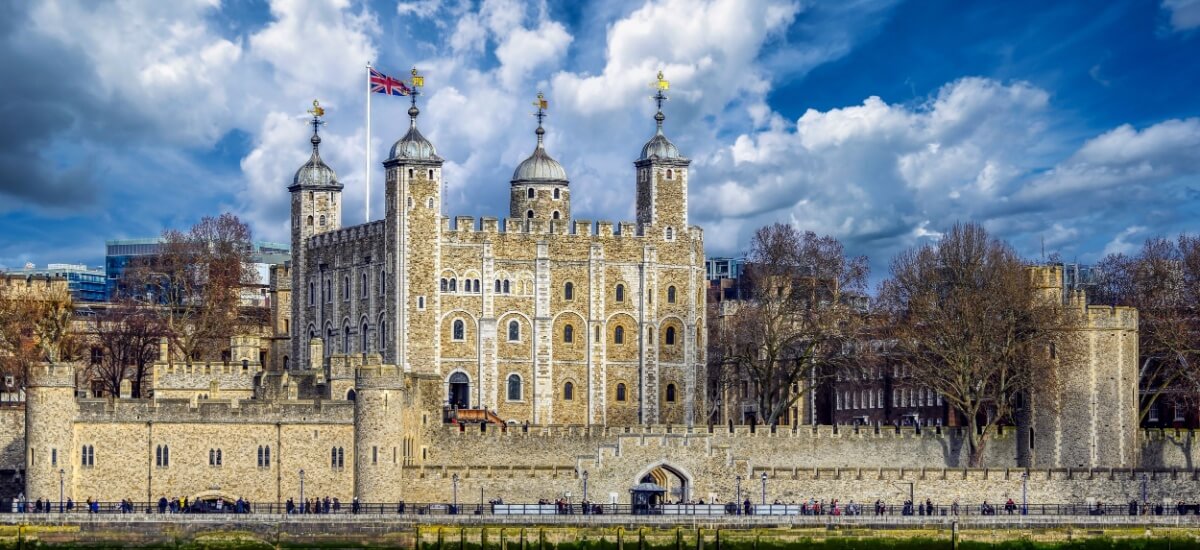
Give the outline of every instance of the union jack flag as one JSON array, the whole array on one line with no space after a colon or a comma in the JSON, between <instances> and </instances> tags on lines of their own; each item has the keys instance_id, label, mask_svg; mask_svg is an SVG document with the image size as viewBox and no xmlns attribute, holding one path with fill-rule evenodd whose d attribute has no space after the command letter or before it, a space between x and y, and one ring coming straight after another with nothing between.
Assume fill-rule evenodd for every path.
<instances>
[{"instance_id":1,"label":"union jack flag","mask_svg":"<svg viewBox=\"0 0 1200 550\"><path fill-rule=\"evenodd\" d=\"M390 95L405 96L410 95L410 88L402 81L385 75L372 68L370 70L370 83L372 92Z\"/></svg>"}]
</instances>

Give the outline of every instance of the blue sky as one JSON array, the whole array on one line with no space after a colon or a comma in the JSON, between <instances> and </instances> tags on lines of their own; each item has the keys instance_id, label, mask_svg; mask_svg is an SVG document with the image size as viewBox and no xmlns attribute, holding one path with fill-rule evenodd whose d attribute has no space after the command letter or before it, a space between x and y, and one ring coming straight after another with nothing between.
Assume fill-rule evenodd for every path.
<instances>
[{"instance_id":1,"label":"blue sky","mask_svg":"<svg viewBox=\"0 0 1200 550\"><path fill-rule=\"evenodd\" d=\"M321 153L346 186L345 224L361 223L365 196L364 63L401 77L415 64L428 76L419 125L446 160L446 214L506 216L510 172L534 147L531 99L539 89L550 99L547 148L568 169L576 218L632 219L634 159L653 128L649 83L660 68L672 82L666 132L693 161L689 202L691 222L703 226L709 255L737 255L755 227L778 220L841 238L852 252L869 255L877 279L895 252L936 237L954 220L980 221L1033 259L1045 250L1088 263L1109 252L1132 251L1148 236L1196 230L1200 195L1200 0L1152 2L777 2L676 0L617 2L214 0L100 3L47 0L0 5L0 29L6 74L19 75L0 90L0 114L8 124L0 161L0 267L59 262L102 263L104 239L150 236L228 209L251 222L257 239L287 239L287 184L309 153L304 113L314 96L329 108ZM406 126L404 99L375 96L372 143L372 218L383 212L381 159Z\"/></svg>"}]
</instances>

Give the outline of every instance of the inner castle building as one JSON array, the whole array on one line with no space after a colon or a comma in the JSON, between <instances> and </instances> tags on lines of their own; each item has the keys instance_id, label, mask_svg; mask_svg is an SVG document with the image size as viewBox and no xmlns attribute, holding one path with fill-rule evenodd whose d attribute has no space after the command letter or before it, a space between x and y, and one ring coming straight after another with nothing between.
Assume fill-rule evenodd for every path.
<instances>
[{"instance_id":1,"label":"inner castle building","mask_svg":"<svg viewBox=\"0 0 1200 550\"><path fill-rule=\"evenodd\" d=\"M442 157L418 129L419 112L414 99L407 131L386 159L385 218L349 228L342 225L342 184L320 156L319 117L313 116L312 155L290 184L293 261L271 271L272 333L268 365L258 360L259 342L237 339L228 362L184 365L165 356L155 367L152 398L80 398L73 364L44 365L30 371L25 410L0 408L0 512L20 490L30 500L59 498L152 501L162 496L279 502L305 494L368 502L446 502L457 492L516 502L567 497L626 502L631 485L650 480L666 488L671 499L731 501L755 479L770 500L833 499L899 502L914 484L917 497L999 502L1021 493L1020 468L1028 468L1030 502L1128 501L1149 480L1149 497L1173 500L1200 490L1192 434L1137 431L1137 311L1088 305L1081 295L1064 300L1064 306L1080 309L1079 353L1064 359L1054 385L1035 398L1029 430L1000 430L986 446L985 469L968 469L962 428L857 426L711 426L706 423L703 232L687 220L689 161L665 135L660 92L654 132L635 158L630 195L637 205L635 222L594 222L573 218L568 174L546 149L540 108L532 154L517 166L511 179L508 218L448 218L442 214ZM1062 294L1055 273L1033 270L1042 292Z\"/></svg>"}]
</instances>

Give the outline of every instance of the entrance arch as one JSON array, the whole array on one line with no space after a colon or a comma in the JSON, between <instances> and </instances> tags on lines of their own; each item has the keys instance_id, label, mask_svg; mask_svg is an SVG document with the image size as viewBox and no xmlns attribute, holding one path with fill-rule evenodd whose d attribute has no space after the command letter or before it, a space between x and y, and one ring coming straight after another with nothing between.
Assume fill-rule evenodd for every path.
<instances>
[{"instance_id":1,"label":"entrance arch","mask_svg":"<svg viewBox=\"0 0 1200 550\"><path fill-rule=\"evenodd\" d=\"M634 484L645 483L654 483L667 490L663 497L667 502L686 502L691 498L690 491L693 477L681 468L669 464L664 461L653 464L642 471L634 480Z\"/></svg>"},{"instance_id":2,"label":"entrance arch","mask_svg":"<svg viewBox=\"0 0 1200 550\"><path fill-rule=\"evenodd\" d=\"M448 396L447 401L449 406L459 408L469 408L470 394L470 386L469 377L461 371L452 373L448 379Z\"/></svg>"}]
</instances>

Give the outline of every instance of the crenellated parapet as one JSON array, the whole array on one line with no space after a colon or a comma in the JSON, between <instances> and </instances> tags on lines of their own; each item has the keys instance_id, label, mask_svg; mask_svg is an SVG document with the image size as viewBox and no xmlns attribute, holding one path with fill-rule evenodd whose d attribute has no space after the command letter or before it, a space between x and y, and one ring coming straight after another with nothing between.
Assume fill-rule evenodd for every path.
<instances>
[{"instance_id":1,"label":"crenellated parapet","mask_svg":"<svg viewBox=\"0 0 1200 550\"><path fill-rule=\"evenodd\" d=\"M46 388L69 388L73 391L76 386L76 372L83 367L75 363L43 363L30 366L28 371L27 386L31 388L37 387Z\"/></svg>"},{"instance_id":2,"label":"crenellated parapet","mask_svg":"<svg viewBox=\"0 0 1200 550\"><path fill-rule=\"evenodd\" d=\"M381 238L386 230L386 220L378 220L371 222L329 231L312 236L305 243L309 250L348 244L353 244L368 239Z\"/></svg>"}]
</instances>

